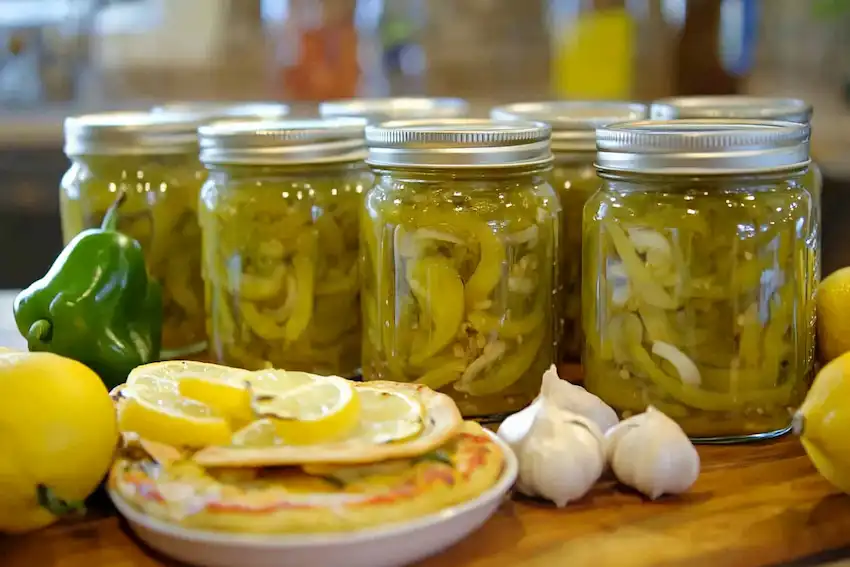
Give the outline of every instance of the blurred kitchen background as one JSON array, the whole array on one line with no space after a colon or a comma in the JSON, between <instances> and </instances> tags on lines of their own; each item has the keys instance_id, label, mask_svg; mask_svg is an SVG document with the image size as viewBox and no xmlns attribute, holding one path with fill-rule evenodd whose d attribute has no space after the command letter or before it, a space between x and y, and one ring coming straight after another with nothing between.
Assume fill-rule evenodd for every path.
<instances>
[{"instance_id":1,"label":"blurred kitchen background","mask_svg":"<svg viewBox=\"0 0 850 567\"><path fill-rule=\"evenodd\" d=\"M647 100L673 94L750 94L799 96L814 103L814 154L825 172L825 239L842 240L850 228L850 187L850 1L840 0L0 0L0 288L22 287L41 275L61 248L57 185L68 164L62 153L62 120L70 114L107 109L143 108L162 101L267 99L292 101L298 114L311 114L318 100L353 96L454 95L469 98L477 115L496 102L558 98L630 98ZM849 246L830 246L825 258L826 271L850 262Z\"/></svg>"}]
</instances>

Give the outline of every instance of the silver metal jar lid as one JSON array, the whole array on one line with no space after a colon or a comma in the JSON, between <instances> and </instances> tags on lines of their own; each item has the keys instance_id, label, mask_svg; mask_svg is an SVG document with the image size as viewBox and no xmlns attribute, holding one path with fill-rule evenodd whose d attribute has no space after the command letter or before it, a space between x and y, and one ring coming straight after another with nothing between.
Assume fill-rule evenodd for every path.
<instances>
[{"instance_id":1,"label":"silver metal jar lid","mask_svg":"<svg viewBox=\"0 0 850 567\"><path fill-rule=\"evenodd\" d=\"M552 160L550 148L551 127L541 122L499 121L483 119L446 119L442 120L424 120L392 121L377 125L371 125L366 128L366 141L368 148L367 163L374 166L441 168L478 168L511 167L544 164Z\"/></svg>"},{"instance_id":2,"label":"silver metal jar lid","mask_svg":"<svg viewBox=\"0 0 850 567\"><path fill-rule=\"evenodd\" d=\"M397 98L348 99L322 102L319 106L319 112L322 117L361 117L366 119L371 123L375 123L392 120L432 119L445 118L458 118L466 116L469 110L469 105L464 99L455 98L397 97Z\"/></svg>"},{"instance_id":3,"label":"silver metal jar lid","mask_svg":"<svg viewBox=\"0 0 850 567\"><path fill-rule=\"evenodd\" d=\"M262 119L281 119L289 115L290 109L288 105L276 102L241 102L199 101L193 102L185 101L168 103L152 108L152 112L178 113L193 117L199 126L216 120L257 118Z\"/></svg>"},{"instance_id":4,"label":"silver metal jar lid","mask_svg":"<svg viewBox=\"0 0 850 567\"><path fill-rule=\"evenodd\" d=\"M685 118L753 119L758 120L780 120L803 123L810 123L813 107L802 99L746 96L734 95L719 95L717 96L685 96L660 99L652 103L650 113L651 119L666 120Z\"/></svg>"},{"instance_id":5,"label":"silver metal jar lid","mask_svg":"<svg viewBox=\"0 0 850 567\"><path fill-rule=\"evenodd\" d=\"M552 126L552 151L557 152L593 152L596 148L596 139L595 132L598 127L617 122L640 120L648 117L648 108L645 104L630 102L600 101L550 101L518 103L491 108L490 116L496 120L519 120L544 122Z\"/></svg>"},{"instance_id":6,"label":"silver metal jar lid","mask_svg":"<svg viewBox=\"0 0 850 567\"><path fill-rule=\"evenodd\" d=\"M213 123L199 128L200 158L204 164L289 165L362 161L366 155L364 136L365 120L356 118L338 118L334 119L229 121Z\"/></svg>"},{"instance_id":7,"label":"silver metal jar lid","mask_svg":"<svg viewBox=\"0 0 850 567\"><path fill-rule=\"evenodd\" d=\"M197 122L190 116L174 113L133 112L109 112L68 117L64 122L65 142L64 150L67 156L86 155L155 155L197 152Z\"/></svg>"},{"instance_id":8,"label":"silver metal jar lid","mask_svg":"<svg viewBox=\"0 0 850 567\"><path fill-rule=\"evenodd\" d=\"M650 120L612 124L597 130L597 155L596 166L599 171L653 173L665 175L707 175L766 172L799 168L810 162L809 149L810 126L791 122L747 120L683 119L668 121L654 121Z\"/></svg>"}]
</instances>

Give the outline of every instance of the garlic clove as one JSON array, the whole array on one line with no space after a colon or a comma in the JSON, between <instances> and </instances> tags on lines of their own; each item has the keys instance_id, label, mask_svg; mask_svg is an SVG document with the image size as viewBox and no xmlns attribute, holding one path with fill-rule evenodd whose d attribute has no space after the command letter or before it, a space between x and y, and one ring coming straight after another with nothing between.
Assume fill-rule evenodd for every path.
<instances>
[{"instance_id":1,"label":"garlic clove","mask_svg":"<svg viewBox=\"0 0 850 567\"><path fill-rule=\"evenodd\" d=\"M604 452L602 447L603 435L596 425L590 420L557 407L548 401L544 401L537 413L526 441L522 446L519 454L520 466L518 487L524 494L546 498L561 507L584 496L601 476L605 465Z\"/></svg>"},{"instance_id":2,"label":"garlic clove","mask_svg":"<svg viewBox=\"0 0 850 567\"><path fill-rule=\"evenodd\" d=\"M599 398L582 387L568 382L560 378L555 365L551 365L549 369L544 372L541 390L541 396L551 401L558 407L585 417L593 421L603 433L618 423L619 419L615 411Z\"/></svg>"},{"instance_id":3,"label":"garlic clove","mask_svg":"<svg viewBox=\"0 0 850 567\"><path fill-rule=\"evenodd\" d=\"M604 448L606 459L609 463L612 461L614 453L618 444L625 435L632 430L638 427L647 419L647 413L640 413L623 420L605 432Z\"/></svg>"},{"instance_id":4,"label":"garlic clove","mask_svg":"<svg viewBox=\"0 0 850 567\"><path fill-rule=\"evenodd\" d=\"M516 413L509 416L501 423L497 431L497 436L507 443L517 455L521 445L527 436L530 430L542 402L542 399L538 397L530 405Z\"/></svg>"},{"instance_id":5,"label":"garlic clove","mask_svg":"<svg viewBox=\"0 0 850 567\"><path fill-rule=\"evenodd\" d=\"M611 467L620 482L637 490L653 500L664 494L678 494L686 491L695 483L700 471L700 460L696 449L679 426L662 412L650 406L646 412L621 423L620 427L610 432L606 442L606 451L610 458Z\"/></svg>"}]
</instances>

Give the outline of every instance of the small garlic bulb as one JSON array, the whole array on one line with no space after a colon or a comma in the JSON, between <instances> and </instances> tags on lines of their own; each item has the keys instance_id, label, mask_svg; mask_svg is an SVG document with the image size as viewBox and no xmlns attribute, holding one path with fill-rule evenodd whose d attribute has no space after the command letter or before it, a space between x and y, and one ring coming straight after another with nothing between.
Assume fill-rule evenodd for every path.
<instances>
[{"instance_id":1,"label":"small garlic bulb","mask_svg":"<svg viewBox=\"0 0 850 567\"><path fill-rule=\"evenodd\" d=\"M558 407L544 398L538 410L526 439L521 445L518 456L520 465L517 487L525 495L542 497L552 501L558 508L584 496L600 477L605 466L604 451L604 436L593 421Z\"/></svg>"},{"instance_id":2,"label":"small garlic bulb","mask_svg":"<svg viewBox=\"0 0 850 567\"><path fill-rule=\"evenodd\" d=\"M581 387L560 379L555 365L551 365L549 369L544 372L541 390L541 396L551 401L558 407L585 417L593 421L604 434L620 421L615 411L598 397Z\"/></svg>"},{"instance_id":3,"label":"small garlic bulb","mask_svg":"<svg viewBox=\"0 0 850 567\"><path fill-rule=\"evenodd\" d=\"M700 471L700 460L696 449L679 426L662 412L650 406L646 412L624 420L607 432L605 440L605 452L615 476L624 484L637 490L653 500L664 494L678 494L686 491L695 483Z\"/></svg>"}]
</instances>

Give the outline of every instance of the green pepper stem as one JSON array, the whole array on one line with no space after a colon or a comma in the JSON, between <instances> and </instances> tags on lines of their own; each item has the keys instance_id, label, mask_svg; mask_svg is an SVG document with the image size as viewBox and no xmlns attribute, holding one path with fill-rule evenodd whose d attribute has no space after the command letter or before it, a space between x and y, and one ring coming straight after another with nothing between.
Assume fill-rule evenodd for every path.
<instances>
[{"instance_id":1,"label":"green pepper stem","mask_svg":"<svg viewBox=\"0 0 850 567\"><path fill-rule=\"evenodd\" d=\"M27 334L28 344L31 345L35 344L42 345L51 341L53 328L51 321L44 319L40 319L33 322L29 329Z\"/></svg>"},{"instance_id":2,"label":"green pepper stem","mask_svg":"<svg viewBox=\"0 0 850 567\"><path fill-rule=\"evenodd\" d=\"M101 226L101 230L108 230L112 231L116 230L118 217L117 213L119 208L126 199L126 190L122 188L119 191L114 202L109 207L104 216Z\"/></svg>"},{"instance_id":3,"label":"green pepper stem","mask_svg":"<svg viewBox=\"0 0 850 567\"><path fill-rule=\"evenodd\" d=\"M52 489L43 484L39 484L36 488L37 500L39 505L55 516L60 517L75 514L85 514L85 507L83 501L67 501L62 499L55 494Z\"/></svg>"}]
</instances>

